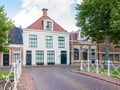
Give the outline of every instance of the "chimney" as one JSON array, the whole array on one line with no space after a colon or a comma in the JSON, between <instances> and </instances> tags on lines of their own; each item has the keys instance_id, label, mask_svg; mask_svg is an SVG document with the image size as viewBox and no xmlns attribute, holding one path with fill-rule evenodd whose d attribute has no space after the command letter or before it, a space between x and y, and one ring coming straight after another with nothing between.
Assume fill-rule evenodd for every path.
<instances>
[{"instance_id":1,"label":"chimney","mask_svg":"<svg viewBox=\"0 0 120 90\"><path fill-rule=\"evenodd\" d=\"M42 9L43 13L43 16L47 16L47 13L48 9L44 8Z\"/></svg>"}]
</instances>

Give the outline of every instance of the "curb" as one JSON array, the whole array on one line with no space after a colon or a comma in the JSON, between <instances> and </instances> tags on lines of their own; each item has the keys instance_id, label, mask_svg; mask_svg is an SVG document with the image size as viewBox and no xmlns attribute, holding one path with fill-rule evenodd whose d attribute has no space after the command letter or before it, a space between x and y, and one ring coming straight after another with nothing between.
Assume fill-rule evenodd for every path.
<instances>
[{"instance_id":1,"label":"curb","mask_svg":"<svg viewBox=\"0 0 120 90\"><path fill-rule=\"evenodd\" d=\"M110 83L120 86L120 81L118 82L114 82L110 80L96 76L95 74L91 75L90 76L89 72L82 72L74 70L69 71L75 73L80 74L91 77L104 81ZM115 79L115 78L107 76L105 76L113 79ZM105 75L100 74L103 76ZM119 80L120 80L120 79L119 78Z\"/></svg>"}]
</instances>

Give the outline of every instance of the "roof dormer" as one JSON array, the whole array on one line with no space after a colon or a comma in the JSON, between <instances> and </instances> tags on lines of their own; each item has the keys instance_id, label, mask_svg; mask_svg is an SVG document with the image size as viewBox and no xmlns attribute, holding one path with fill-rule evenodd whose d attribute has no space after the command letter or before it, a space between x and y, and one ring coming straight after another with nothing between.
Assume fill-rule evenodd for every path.
<instances>
[{"instance_id":1,"label":"roof dormer","mask_svg":"<svg viewBox=\"0 0 120 90\"><path fill-rule=\"evenodd\" d=\"M42 9L43 15L42 17L41 17L33 23L27 27L27 29L36 30L34 29L39 30L49 30L54 31L67 32L66 30L62 28L62 27L49 17L47 11L48 13L48 9L44 8Z\"/></svg>"},{"instance_id":2,"label":"roof dormer","mask_svg":"<svg viewBox=\"0 0 120 90\"><path fill-rule=\"evenodd\" d=\"M44 26L44 30L53 30L53 21L49 19L45 19L43 24Z\"/></svg>"}]
</instances>

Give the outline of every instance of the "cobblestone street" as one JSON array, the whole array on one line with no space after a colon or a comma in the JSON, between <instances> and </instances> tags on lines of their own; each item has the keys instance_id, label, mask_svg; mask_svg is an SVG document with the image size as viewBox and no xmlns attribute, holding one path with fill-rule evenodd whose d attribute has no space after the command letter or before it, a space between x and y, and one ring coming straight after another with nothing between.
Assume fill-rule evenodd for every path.
<instances>
[{"instance_id":1,"label":"cobblestone street","mask_svg":"<svg viewBox=\"0 0 120 90\"><path fill-rule=\"evenodd\" d=\"M73 69L77 69L78 67L65 66L59 67L49 66L47 67L33 67L23 68L23 73L24 73L21 79L21 81L19 85L19 89L17 90L120 90L120 86L107 82L91 77L75 73L69 71Z\"/></svg>"}]
</instances>

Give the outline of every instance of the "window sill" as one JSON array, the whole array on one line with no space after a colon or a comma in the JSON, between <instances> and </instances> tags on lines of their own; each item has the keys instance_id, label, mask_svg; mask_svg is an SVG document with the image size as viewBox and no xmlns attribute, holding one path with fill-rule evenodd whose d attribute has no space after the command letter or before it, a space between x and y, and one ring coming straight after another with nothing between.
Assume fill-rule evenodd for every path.
<instances>
[{"instance_id":1,"label":"window sill","mask_svg":"<svg viewBox=\"0 0 120 90\"><path fill-rule=\"evenodd\" d=\"M55 63L53 62L49 62L46 64L51 65L55 65Z\"/></svg>"}]
</instances>

